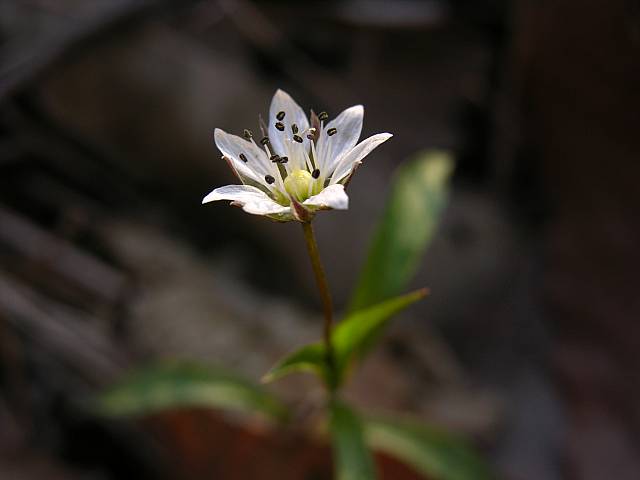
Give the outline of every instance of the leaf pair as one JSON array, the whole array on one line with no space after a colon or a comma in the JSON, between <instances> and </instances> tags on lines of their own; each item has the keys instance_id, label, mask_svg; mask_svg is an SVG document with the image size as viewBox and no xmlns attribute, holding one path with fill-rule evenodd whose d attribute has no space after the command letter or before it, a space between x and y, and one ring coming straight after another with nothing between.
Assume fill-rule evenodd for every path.
<instances>
[{"instance_id":1,"label":"leaf pair","mask_svg":"<svg viewBox=\"0 0 640 480\"><path fill-rule=\"evenodd\" d=\"M439 430L413 421L381 418L361 418L345 404L334 400L330 407L330 424L332 437L337 480L374 480L376 476L375 465L369 448L389 454L414 468L416 472L442 480L491 480L493 476L485 463L462 440Z\"/></svg>"},{"instance_id":2,"label":"leaf pair","mask_svg":"<svg viewBox=\"0 0 640 480\"><path fill-rule=\"evenodd\" d=\"M343 382L351 364L356 360L364 356L378 337L393 315L403 310L413 303L424 297L428 293L424 288L351 314L336 326L332 334L333 351L336 370L330 371L327 365L326 351L323 344L317 343L304 346L286 357L274 367L263 377L263 381L268 382L278 379L290 373L303 371L312 372L320 376L323 381L329 385L340 386Z\"/></svg>"},{"instance_id":3,"label":"leaf pair","mask_svg":"<svg viewBox=\"0 0 640 480\"><path fill-rule=\"evenodd\" d=\"M185 362L166 362L131 372L128 377L101 394L98 398L95 405L99 413L110 416L121 416L150 414L167 409L181 407L203 407L228 409L249 412L260 412L275 420L283 420L287 414L287 409L279 400L257 385L227 371L211 368L203 365Z\"/></svg>"}]
</instances>

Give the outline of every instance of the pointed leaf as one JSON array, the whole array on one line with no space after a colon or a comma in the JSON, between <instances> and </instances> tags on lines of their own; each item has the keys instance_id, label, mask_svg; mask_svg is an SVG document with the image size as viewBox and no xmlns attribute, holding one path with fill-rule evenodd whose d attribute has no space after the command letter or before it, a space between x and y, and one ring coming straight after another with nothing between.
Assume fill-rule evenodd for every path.
<instances>
[{"instance_id":1,"label":"pointed leaf","mask_svg":"<svg viewBox=\"0 0 640 480\"><path fill-rule=\"evenodd\" d=\"M422 289L386 301L369 308L352 313L335 327L333 339L338 377L341 381L346 369L351 361L364 355L380 334L392 316L408 307L408 306L424 297L427 293L427 289Z\"/></svg>"},{"instance_id":2,"label":"pointed leaf","mask_svg":"<svg viewBox=\"0 0 640 480\"><path fill-rule=\"evenodd\" d=\"M325 379L325 349L323 345L319 343L315 343L304 346L287 356L279 362L265 374L262 380L265 383L273 381L291 373L300 372L311 372L317 374L321 379Z\"/></svg>"},{"instance_id":3,"label":"pointed leaf","mask_svg":"<svg viewBox=\"0 0 640 480\"><path fill-rule=\"evenodd\" d=\"M335 475L336 480L374 480L376 476L373 458L364 441L363 434L363 428L360 419L349 407L335 400L330 407L330 425L336 474Z\"/></svg>"},{"instance_id":4,"label":"pointed leaf","mask_svg":"<svg viewBox=\"0 0 640 480\"><path fill-rule=\"evenodd\" d=\"M399 168L395 176L390 197L374 238L351 301L349 311L353 311L364 308L398 294L405 288L419 266L420 260L435 231L439 217L447 198L447 182L453 167L453 160L447 152L434 150L420 154L416 159Z\"/></svg>"},{"instance_id":5,"label":"pointed leaf","mask_svg":"<svg viewBox=\"0 0 640 480\"><path fill-rule=\"evenodd\" d=\"M261 387L228 372L193 363L171 363L160 364L134 371L119 383L106 390L97 398L96 407L100 413L111 416L145 415L163 410L181 407L206 407L248 411L258 411L275 419L283 419L286 415L286 409L280 402Z\"/></svg>"},{"instance_id":6,"label":"pointed leaf","mask_svg":"<svg viewBox=\"0 0 640 480\"><path fill-rule=\"evenodd\" d=\"M429 478L440 480L490 480L495 478L484 461L461 439L437 429L407 420L371 418L364 422L365 432L368 444L375 450L389 454L411 466L418 472L425 474Z\"/></svg>"}]
</instances>

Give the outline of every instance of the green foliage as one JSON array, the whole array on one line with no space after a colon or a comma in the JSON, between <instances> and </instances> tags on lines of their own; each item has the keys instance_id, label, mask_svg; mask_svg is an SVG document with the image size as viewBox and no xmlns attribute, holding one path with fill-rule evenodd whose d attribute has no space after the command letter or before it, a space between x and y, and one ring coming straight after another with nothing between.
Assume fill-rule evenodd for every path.
<instances>
[{"instance_id":1,"label":"green foliage","mask_svg":"<svg viewBox=\"0 0 640 480\"><path fill-rule=\"evenodd\" d=\"M336 326L332 335L334 350L335 369L332 373L328 370L324 345L319 343L310 344L302 347L286 357L275 366L262 378L266 382L272 381L293 372L315 372L326 384L340 386L351 363L358 358L362 358L378 337L392 316L406 308L426 295L426 290L422 289L381 303L372 307L351 314Z\"/></svg>"},{"instance_id":2,"label":"green foliage","mask_svg":"<svg viewBox=\"0 0 640 480\"><path fill-rule=\"evenodd\" d=\"M335 480L374 480L376 476L373 458L364 441L362 424L360 418L346 405L334 399L330 406L330 426L334 456L335 472Z\"/></svg>"},{"instance_id":3,"label":"green foliage","mask_svg":"<svg viewBox=\"0 0 640 480\"><path fill-rule=\"evenodd\" d=\"M464 441L437 429L406 420L371 418L364 422L365 434L369 445L375 450L387 453L412 466L416 471L424 474L429 478L444 480L490 480L494 478L488 467L482 460Z\"/></svg>"},{"instance_id":4,"label":"green foliage","mask_svg":"<svg viewBox=\"0 0 640 480\"><path fill-rule=\"evenodd\" d=\"M391 192L386 208L369 250L368 256L353 295L349 310L354 311L364 308L398 294L403 290L416 271L421 258L435 231L440 214L446 202L449 176L453 168L453 160L447 152L434 150L419 154L415 159L406 163L396 173Z\"/></svg>"},{"instance_id":5,"label":"green foliage","mask_svg":"<svg viewBox=\"0 0 640 480\"><path fill-rule=\"evenodd\" d=\"M286 409L279 401L259 386L253 384L228 372L193 363L174 362L155 365L132 372L127 377L100 395L96 405L99 413L110 416L144 415L167 409L182 407L204 407L228 409L253 412L258 411L273 419L281 420L286 417Z\"/></svg>"},{"instance_id":6,"label":"green foliage","mask_svg":"<svg viewBox=\"0 0 640 480\"><path fill-rule=\"evenodd\" d=\"M424 288L380 303L374 306L350 314L336 327L333 333L333 342L336 360L336 371L338 383L342 382L350 364L355 360L363 357L379 337L384 328L393 316L415 302L423 298L428 293Z\"/></svg>"},{"instance_id":7,"label":"green foliage","mask_svg":"<svg viewBox=\"0 0 640 480\"><path fill-rule=\"evenodd\" d=\"M327 380L325 363L325 349L323 344L315 343L304 346L290 354L277 363L269 372L263 376L262 381L266 383L276 380L291 373L298 372L311 372L316 374L323 380Z\"/></svg>"}]
</instances>

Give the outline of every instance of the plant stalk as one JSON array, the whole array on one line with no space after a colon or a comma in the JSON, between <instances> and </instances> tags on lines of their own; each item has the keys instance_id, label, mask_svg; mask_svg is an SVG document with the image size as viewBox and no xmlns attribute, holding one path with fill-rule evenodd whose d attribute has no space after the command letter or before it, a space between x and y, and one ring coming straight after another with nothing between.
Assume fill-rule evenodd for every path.
<instances>
[{"instance_id":1,"label":"plant stalk","mask_svg":"<svg viewBox=\"0 0 640 480\"><path fill-rule=\"evenodd\" d=\"M313 227L311 222L303 222L302 224L308 253L310 258L315 278L323 305L324 318L323 337L325 348L327 366L329 371L328 386L332 393L336 388L336 374L335 355L332 341L333 319L333 308L331 296L319 253Z\"/></svg>"}]
</instances>

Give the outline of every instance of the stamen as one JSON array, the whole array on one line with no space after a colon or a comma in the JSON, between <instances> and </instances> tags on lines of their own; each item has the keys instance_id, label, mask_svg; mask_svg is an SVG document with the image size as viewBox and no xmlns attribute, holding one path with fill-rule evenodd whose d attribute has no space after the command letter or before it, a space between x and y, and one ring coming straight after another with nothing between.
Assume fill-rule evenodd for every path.
<instances>
[{"instance_id":1,"label":"stamen","mask_svg":"<svg viewBox=\"0 0 640 480\"><path fill-rule=\"evenodd\" d=\"M243 162L247 163L248 161L248 160L245 154L240 152L239 157Z\"/></svg>"},{"instance_id":2,"label":"stamen","mask_svg":"<svg viewBox=\"0 0 640 480\"><path fill-rule=\"evenodd\" d=\"M296 134L298 133L298 128L296 124L292 124L291 127L293 133Z\"/></svg>"},{"instance_id":3,"label":"stamen","mask_svg":"<svg viewBox=\"0 0 640 480\"><path fill-rule=\"evenodd\" d=\"M244 131L243 135L246 140L251 140L251 139L253 136L252 132L248 129L244 129Z\"/></svg>"},{"instance_id":4,"label":"stamen","mask_svg":"<svg viewBox=\"0 0 640 480\"><path fill-rule=\"evenodd\" d=\"M284 164L288 162L288 157L284 156L282 157L280 157L279 163Z\"/></svg>"},{"instance_id":5,"label":"stamen","mask_svg":"<svg viewBox=\"0 0 640 480\"><path fill-rule=\"evenodd\" d=\"M320 174L320 170L319 169L315 169L311 174L314 179L315 179L319 178Z\"/></svg>"},{"instance_id":6,"label":"stamen","mask_svg":"<svg viewBox=\"0 0 640 480\"><path fill-rule=\"evenodd\" d=\"M318 115L319 120L324 121L328 119L328 114L325 110Z\"/></svg>"},{"instance_id":7,"label":"stamen","mask_svg":"<svg viewBox=\"0 0 640 480\"><path fill-rule=\"evenodd\" d=\"M310 127L302 133L306 133L306 138L310 140L315 140L316 128L312 127Z\"/></svg>"},{"instance_id":8,"label":"stamen","mask_svg":"<svg viewBox=\"0 0 640 480\"><path fill-rule=\"evenodd\" d=\"M327 131L327 135L330 136L332 136L337 133L337 129L335 128L331 128Z\"/></svg>"},{"instance_id":9,"label":"stamen","mask_svg":"<svg viewBox=\"0 0 640 480\"><path fill-rule=\"evenodd\" d=\"M261 145L265 146L269 144L270 142L268 137L266 136L264 136L260 141Z\"/></svg>"},{"instance_id":10,"label":"stamen","mask_svg":"<svg viewBox=\"0 0 640 480\"><path fill-rule=\"evenodd\" d=\"M278 129L280 131L284 131L285 127L285 125L281 122L277 122L275 125L276 129Z\"/></svg>"},{"instance_id":11,"label":"stamen","mask_svg":"<svg viewBox=\"0 0 640 480\"><path fill-rule=\"evenodd\" d=\"M265 177L265 181L269 184L273 184L275 182L275 178L274 177L270 175L266 175Z\"/></svg>"},{"instance_id":12,"label":"stamen","mask_svg":"<svg viewBox=\"0 0 640 480\"><path fill-rule=\"evenodd\" d=\"M303 143L303 138L298 135L293 135L293 140L297 142L298 143Z\"/></svg>"},{"instance_id":13,"label":"stamen","mask_svg":"<svg viewBox=\"0 0 640 480\"><path fill-rule=\"evenodd\" d=\"M276 117L278 121L282 121L283 120L285 116L285 112L283 111L281 111L277 113Z\"/></svg>"},{"instance_id":14,"label":"stamen","mask_svg":"<svg viewBox=\"0 0 640 480\"><path fill-rule=\"evenodd\" d=\"M280 160L280 156L276 154L270 156L270 160L275 163L279 161Z\"/></svg>"}]
</instances>

